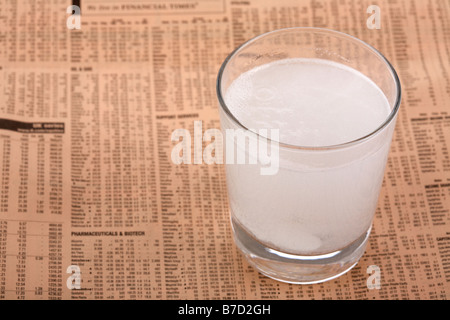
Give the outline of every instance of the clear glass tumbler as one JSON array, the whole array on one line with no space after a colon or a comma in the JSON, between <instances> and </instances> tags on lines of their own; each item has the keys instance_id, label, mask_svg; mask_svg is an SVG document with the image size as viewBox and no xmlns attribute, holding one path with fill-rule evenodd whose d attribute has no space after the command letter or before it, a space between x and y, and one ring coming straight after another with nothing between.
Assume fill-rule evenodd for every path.
<instances>
[{"instance_id":1,"label":"clear glass tumbler","mask_svg":"<svg viewBox=\"0 0 450 320\"><path fill-rule=\"evenodd\" d=\"M285 282L303 284L322 282L338 277L355 266L363 254L368 240L382 182L401 97L401 89L398 77L392 66L380 52L357 38L337 31L317 28L289 28L273 31L253 38L236 49L226 58L218 74L217 85L221 125L226 147L225 159L232 228L236 244L250 263L266 276ZM386 112L379 124L364 135L345 140L345 136L339 136L346 128L336 130L334 144L304 143L298 146L292 133L283 136L283 120L270 128L256 128L260 118L270 122L269 109L253 99L251 118L245 118L245 104L234 109L228 102L232 100L226 93L242 74L284 61L306 61L321 62L324 83L334 81L342 92L356 84L331 78L336 76L331 67L339 64L344 70L355 70L380 90L386 101ZM261 99L289 99L289 97L279 97L276 88L262 90L258 94ZM357 91L362 109L371 105L372 96L362 94L362 99ZM315 99L315 93L326 97L328 93L312 88L305 99ZM329 116L327 110L322 109L319 123L325 114L328 122L333 121L333 115ZM301 129L306 126L304 122L298 121L298 135L307 134ZM328 112L336 112L331 98ZM277 165L276 170L270 170L268 160ZM358 121L357 117L362 114L358 110L350 115ZM291 108L286 117L297 117ZM325 70L328 64L331 68L329 73ZM303 119L317 119L312 115ZM238 133L244 135L243 139L238 139ZM340 128L339 123L330 125ZM264 150L265 158L259 154ZM307 82L309 76L303 75Z\"/></svg>"}]
</instances>

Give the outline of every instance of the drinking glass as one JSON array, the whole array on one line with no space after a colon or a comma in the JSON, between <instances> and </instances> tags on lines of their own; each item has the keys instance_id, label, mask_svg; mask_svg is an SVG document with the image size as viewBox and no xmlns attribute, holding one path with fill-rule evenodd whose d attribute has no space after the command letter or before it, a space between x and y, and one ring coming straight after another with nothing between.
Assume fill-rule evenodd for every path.
<instances>
[{"instance_id":1,"label":"drinking glass","mask_svg":"<svg viewBox=\"0 0 450 320\"><path fill-rule=\"evenodd\" d=\"M299 27L272 31L251 39L234 50L221 65L217 80L217 89L221 126L225 138L226 174L232 228L235 242L250 263L263 274L277 280L290 283L306 284L326 281L342 275L356 265L364 253L370 233L400 103L401 89L396 71L383 55L371 46L352 36L336 31L318 28L303 28ZM328 145L298 145L284 142L274 133L277 139L254 128L247 128L244 120L226 102L225 96L231 84L243 73L279 60L299 58L333 62L354 69L368 78L381 90L389 105L387 115L376 129L363 136L336 144ZM268 169L268 162L253 153L256 149L250 146L268 147L267 154L276 155L277 168L270 174L263 174L263 169ZM246 162L235 161L238 151L244 151ZM238 140L236 132L244 133L245 139ZM252 117L263 117L257 113ZM281 125L279 132L284 131Z\"/></svg>"}]
</instances>

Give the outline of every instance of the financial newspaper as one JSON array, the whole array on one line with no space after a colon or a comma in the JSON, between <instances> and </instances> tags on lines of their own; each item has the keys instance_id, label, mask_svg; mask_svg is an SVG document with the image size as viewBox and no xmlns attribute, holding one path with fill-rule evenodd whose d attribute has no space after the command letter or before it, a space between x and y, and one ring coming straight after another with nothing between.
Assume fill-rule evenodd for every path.
<instances>
[{"instance_id":1,"label":"financial newspaper","mask_svg":"<svg viewBox=\"0 0 450 320\"><path fill-rule=\"evenodd\" d=\"M0 299L295 299L450 299L450 2L445 0L398 0L394 1L350 0L243 0L84 0L22 1L0 0ZM170 159L175 143L171 137L176 129L186 129L194 136L195 123L201 121L203 131L220 127L215 87L217 74L221 64L234 48L255 36L274 29L307 26L333 29L350 34L367 42L384 54L398 72L402 84L403 96L371 235L365 254L355 268L335 280L313 285L296 285L278 282L261 275L249 265L234 244L230 223L224 165L196 161L191 164L176 164Z\"/></svg>"}]
</instances>

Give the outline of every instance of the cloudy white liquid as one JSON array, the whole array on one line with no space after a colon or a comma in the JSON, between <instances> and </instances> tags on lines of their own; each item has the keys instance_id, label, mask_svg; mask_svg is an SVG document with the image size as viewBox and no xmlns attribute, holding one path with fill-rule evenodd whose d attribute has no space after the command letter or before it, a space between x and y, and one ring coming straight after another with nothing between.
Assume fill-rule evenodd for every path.
<instances>
[{"instance_id":1,"label":"cloudy white liquid","mask_svg":"<svg viewBox=\"0 0 450 320\"><path fill-rule=\"evenodd\" d=\"M308 254L326 253L341 249L353 242L369 229L376 206L390 141L385 142L372 150L366 150L364 155L356 153L352 158L352 151L321 151L323 156L317 157L317 151L305 151L280 153L280 168L275 176L262 176L257 165L227 165L227 171L230 202L233 218L254 237L266 245L289 253ZM264 65L244 73L232 82L224 96L225 103L242 125L252 129L279 129L279 141L285 144L307 147L331 146L359 139L373 132L386 120L390 111L389 103L380 89L369 79L354 69L333 62L317 59L286 59Z\"/></svg>"}]
</instances>

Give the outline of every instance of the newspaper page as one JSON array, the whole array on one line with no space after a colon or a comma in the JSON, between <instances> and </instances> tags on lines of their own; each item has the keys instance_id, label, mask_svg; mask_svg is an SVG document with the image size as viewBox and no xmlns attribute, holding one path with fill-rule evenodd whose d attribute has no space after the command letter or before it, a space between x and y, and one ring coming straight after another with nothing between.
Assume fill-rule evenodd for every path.
<instances>
[{"instance_id":1,"label":"newspaper page","mask_svg":"<svg viewBox=\"0 0 450 320\"><path fill-rule=\"evenodd\" d=\"M84 0L20 1L0 0L0 299L284 299L449 299L450 293L450 2L445 0L357 0L242 0ZM172 133L177 129L186 129L194 135L196 121L201 121L201 134L209 128L220 128L215 83L220 64L234 48L252 37L271 30L299 26L322 27L341 31L362 39L382 52L398 71L402 84L403 98L370 239L365 254L356 267L341 277L321 284L297 285L278 282L261 275L247 263L234 244L231 230L224 167L218 164L175 164L171 161Z\"/></svg>"}]
</instances>

